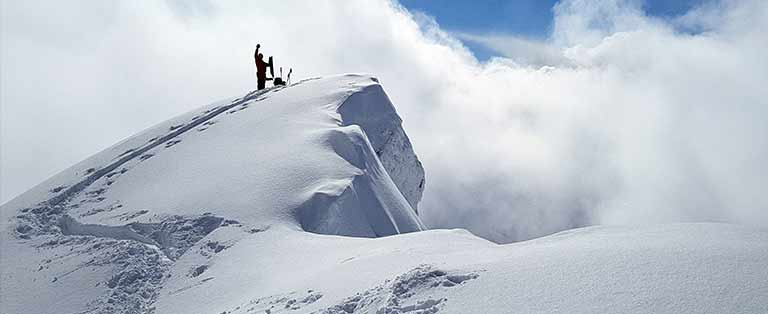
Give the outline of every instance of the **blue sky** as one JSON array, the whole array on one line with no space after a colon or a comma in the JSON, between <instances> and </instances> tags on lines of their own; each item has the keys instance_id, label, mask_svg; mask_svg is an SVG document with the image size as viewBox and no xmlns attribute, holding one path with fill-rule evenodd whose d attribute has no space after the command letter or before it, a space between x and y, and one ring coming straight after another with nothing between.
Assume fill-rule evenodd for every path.
<instances>
[{"instance_id":1,"label":"blue sky","mask_svg":"<svg viewBox=\"0 0 768 314\"><path fill-rule=\"evenodd\" d=\"M471 1L449 0L440 1L424 0L400 0L401 4L410 10L423 12L434 17L443 29L454 32L462 32L476 34L507 34L536 39L542 39L547 37L551 30L553 19L552 7L559 1L555 0L477 0ZM683 14L690 9L706 0L641 0L643 8L647 15L665 18L672 17ZM464 42L480 60L484 60L495 54L492 50L472 42Z\"/></svg>"}]
</instances>

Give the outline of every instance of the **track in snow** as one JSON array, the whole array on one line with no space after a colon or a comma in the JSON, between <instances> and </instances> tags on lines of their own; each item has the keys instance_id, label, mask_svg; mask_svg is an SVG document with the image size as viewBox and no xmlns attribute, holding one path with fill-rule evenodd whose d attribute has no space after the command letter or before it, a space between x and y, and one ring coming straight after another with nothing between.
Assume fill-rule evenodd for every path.
<instances>
[{"instance_id":1,"label":"track in snow","mask_svg":"<svg viewBox=\"0 0 768 314\"><path fill-rule=\"evenodd\" d=\"M251 91L241 98L235 99L230 104L216 108L210 111L186 124L176 127L172 127L171 132L161 137L155 139L141 147L129 151L119 156L119 159L100 169L94 170L84 179L68 188L61 193L51 198L46 202L48 206L53 206L57 205L82 191L90 185L127 162L136 158L144 158L143 154L155 147L168 142L190 130L239 105L243 104L269 92L277 91L286 87L274 87L260 91Z\"/></svg>"}]
</instances>

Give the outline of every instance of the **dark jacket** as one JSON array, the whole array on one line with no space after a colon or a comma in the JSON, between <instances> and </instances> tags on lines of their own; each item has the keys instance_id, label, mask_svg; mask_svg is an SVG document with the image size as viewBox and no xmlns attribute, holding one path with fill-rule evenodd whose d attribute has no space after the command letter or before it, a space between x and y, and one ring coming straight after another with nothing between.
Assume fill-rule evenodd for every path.
<instances>
[{"instance_id":1,"label":"dark jacket","mask_svg":"<svg viewBox=\"0 0 768 314\"><path fill-rule=\"evenodd\" d=\"M266 72L268 65L263 59L263 56L260 60L258 56L259 52L259 48L257 48L254 55L255 62L257 70L257 78L262 79L266 79Z\"/></svg>"}]
</instances>

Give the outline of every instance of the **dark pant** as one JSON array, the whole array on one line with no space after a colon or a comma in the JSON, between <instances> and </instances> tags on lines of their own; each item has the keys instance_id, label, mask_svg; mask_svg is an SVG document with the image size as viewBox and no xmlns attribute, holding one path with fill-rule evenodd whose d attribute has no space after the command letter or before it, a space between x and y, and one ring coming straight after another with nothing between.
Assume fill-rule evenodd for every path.
<instances>
[{"instance_id":1,"label":"dark pant","mask_svg":"<svg viewBox=\"0 0 768 314\"><path fill-rule=\"evenodd\" d=\"M266 79L258 78L257 81L257 89L260 90L265 89Z\"/></svg>"}]
</instances>

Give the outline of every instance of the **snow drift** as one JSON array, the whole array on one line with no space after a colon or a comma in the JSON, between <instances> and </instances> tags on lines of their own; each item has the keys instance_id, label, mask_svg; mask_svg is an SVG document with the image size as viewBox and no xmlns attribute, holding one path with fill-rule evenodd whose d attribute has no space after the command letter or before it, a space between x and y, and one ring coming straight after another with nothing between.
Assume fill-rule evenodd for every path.
<instances>
[{"instance_id":1,"label":"snow drift","mask_svg":"<svg viewBox=\"0 0 768 314\"><path fill-rule=\"evenodd\" d=\"M2 246L0 304L3 313L510 313L682 313L765 313L768 309L768 234L763 231L718 224L684 224L632 229L596 227L569 231L536 240L499 246L460 230L425 230L415 211L425 187L424 172L394 108L375 78L358 74L306 80L284 88L275 88L212 104L149 129L83 161L2 206Z\"/></svg>"}]
</instances>

